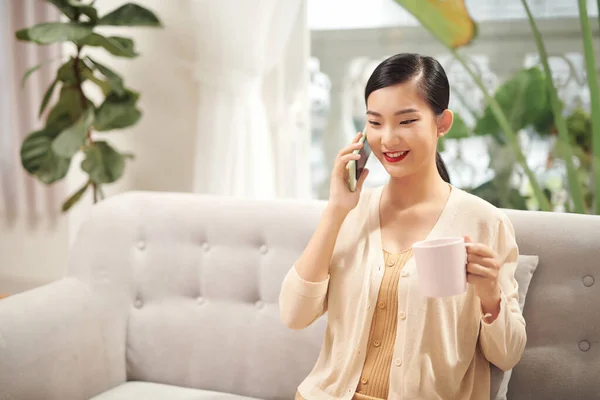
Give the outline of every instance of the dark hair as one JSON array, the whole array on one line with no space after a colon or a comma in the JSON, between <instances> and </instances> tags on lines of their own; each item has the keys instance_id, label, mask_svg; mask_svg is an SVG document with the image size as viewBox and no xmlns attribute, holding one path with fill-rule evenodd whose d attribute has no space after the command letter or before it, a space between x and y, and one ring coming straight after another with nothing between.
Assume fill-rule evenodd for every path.
<instances>
[{"instance_id":1,"label":"dark hair","mask_svg":"<svg viewBox=\"0 0 600 400\"><path fill-rule=\"evenodd\" d=\"M365 90L365 104L371 92L387 87L403 83L413 79L417 79L417 84L425 99L435 115L440 115L448 108L450 91L449 84L445 71L438 61L434 58L412 53L401 53L388 58L377 66L367 82ZM449 174L439 152L436 152L436 165L438 172L444 181L450 183Z\"/></svg>"}]
</instances>

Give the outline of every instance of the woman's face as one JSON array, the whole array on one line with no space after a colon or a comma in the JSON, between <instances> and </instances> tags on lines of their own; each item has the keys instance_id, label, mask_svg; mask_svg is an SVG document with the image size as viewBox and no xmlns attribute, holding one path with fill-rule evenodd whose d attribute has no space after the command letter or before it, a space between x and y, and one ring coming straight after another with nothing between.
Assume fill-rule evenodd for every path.
<instances>
[{"instance_id":1,"label":"woman's face","mask_svg":"<svg viewBox=\"0 0 600 400\"><path fill-rule=\"evenodd\" d=\"M368 122L367 139L373 153L383 165L392 178L401 178L415 173L423 168L435 167L435 156L437 147L438 137L442 136L450 129L452 122L452 114L448 109L440 116L435 115L422 96L415 82L411 80L404 83L380 89L371 93L367 100L367 118Z\"/></svg>"}]
</instances>

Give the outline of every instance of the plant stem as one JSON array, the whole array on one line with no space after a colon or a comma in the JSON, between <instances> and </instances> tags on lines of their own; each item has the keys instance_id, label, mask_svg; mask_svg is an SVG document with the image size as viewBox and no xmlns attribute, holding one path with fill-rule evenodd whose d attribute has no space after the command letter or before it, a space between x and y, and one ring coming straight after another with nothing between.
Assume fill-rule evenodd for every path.
<instances>
[{"instance_id":1,"label":"plant stem","mask_svg":"<svg viewBox=\"0 0 600 400\"><path fill-rule=\"evenodd\" d=\"M586 72L590 94L591 102L592 136L592 149L593 159L592 163L593 173L593 179L595 190L595 200L593 210L596 214L600 214L600 89L598 81L591 28L590 26L586 1L584 0L578 0L580 22L582 33L586 66ZM598 4L600 7L600 0L598 0Z\"/></svg>"},{"instance_id":2,"label":"plant stem","mask_svg":"<svg viewBox=\"0 0 600 400\"><path fill-rule=\"evenodd\" d=\"M460 62L483 93L485 98L501 128L507 135L508 141L516 155L516 159L523 169L529 180L535 196L542 211L551 211L551 205L532 171L528 166L526 158L523 153L519 143L517 134L512 128L500 106L494 97L488 93L487 88L479 76L472 69L468 64L465 58L453 48L449 48L455 58Z\"/></svg>"},{"instance_id":3,"label":"plant stem","mask_svg":"<svg viewBox=\"0 0 600 400\"><path fill-rule=\"evenodd\" d=\"M80 97L81 104L82 110L86 111L87 105L87 99L83 90L82 85L83 84L79 67L80 63L82 62L80 57L81 53L82 46L77 45L77 52L73 64L75 80L76 80L76 87ZM94 182L91 183L93 195L93 204L97 203L97 184ZM86 136L87 136L86 144L88 145L94 142L91 135L91 129L88 129Z\"/></svg>"},{"instance_id":4,"label":"plant stem","mask_svg":"<svg viewBox=\"0 0 600 400\"><path fill-rule=\"evenodd\" d=\"M576 213L585 213L585 203L581 183L573 162L573 155L566 120L562 114L563 108L558 96L548 61L548 55L540 33L535 20L528 5L527 0L521 0L527 14L529 21L539 53L546 77L547 86L549 93L555 124L558 131L558 139L557 143L560 156L564 159L567 169L568 182Z\"/></svg>"}]
</instances>

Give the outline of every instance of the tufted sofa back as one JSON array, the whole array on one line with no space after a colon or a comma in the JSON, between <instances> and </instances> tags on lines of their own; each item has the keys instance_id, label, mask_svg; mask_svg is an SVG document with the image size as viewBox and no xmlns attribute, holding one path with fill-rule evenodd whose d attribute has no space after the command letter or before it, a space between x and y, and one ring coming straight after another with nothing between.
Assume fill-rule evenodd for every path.
<instances>
[{"instance_id":1,"label":"tufted sofa back","mask_svg":"<svg viewBox=\"0 0 600 400\"><path fill-rule=\"evenodd\" d=\"M254 201L176 193L133 192L113 197L93 208L91 218L83 224L71 254L69 273L84 282L109 317L112 326L104 337L107 358L122 360L122 372L128 380L142 380L237 394L263 399L292 399L298 384L310 371L320 349L325 317L304 331L291 331L281 324L277 304L281 282L294 261L300 256L317 223L324 203L313 201ZM600 390L600 217L512 211L506 210L515 227L521 254L539 255L540 262L529 289L524 311L528 326L528 345L522 361L514 370L509 387L509 399L593 399Z\"/></svg>"},{"instance_id":2,"label":"tufted sofa back","mask_svg":"<svg viewBox=\"0 0 600 400\"><path fill-rule=\"evenodd\" d=\"M510 381L508 395L508 400L551 399L573 399L584 400L600 398L600 216L505 210L515 228L520 254L539 255L539 264L529 287L523 312L527 325L528 340L524 356L514 370Z\"/></svg>"},{"instance_id":3,"label":"tufted sofa back","mask_svg":"<svg viewBox=\"0 0 600 400\"><path fill-rule=\"evenodd\" d=\"M301 253L310 236L320 214L321 203L300 204L294 201L262 202L166 193L129 193L110 198L93 208L93 215L82 227L72 251L70 274L86 282L103 300L115 320L113 342L106 344L123 356L128 380L142 380L237 394L264 399L291 399L300 381L308 374L316 359L321 344L324 320L304 331L291 331L281 323L277 304L281 282L294 261Z\"/></svg>"}]
</instances>

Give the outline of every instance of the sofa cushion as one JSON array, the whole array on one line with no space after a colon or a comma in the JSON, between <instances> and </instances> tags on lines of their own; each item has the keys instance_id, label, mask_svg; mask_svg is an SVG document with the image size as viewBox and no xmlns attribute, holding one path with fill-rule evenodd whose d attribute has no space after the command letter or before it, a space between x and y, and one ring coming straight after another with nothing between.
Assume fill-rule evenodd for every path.
<instances>
[{"instance_id":1,"label":"sofa cushion","mask_svg":"<svg viewBox=\"0 0 600 400\"><path fill-rule=\"evenodd\" d=\"M519 305L521 310L523 310L525 303L526 295L534 273L539 263L539 257L530 255L519 255L519 259L516 271L515 272L515 278L519 287ZM491 400L506 400L507 398L508 386L512 372L512 370L505 372L491 364Z\"/></svg>"},{"instance_id":2,"label":"sofa cushion","mask_svg":"<svg viewBox=\"0 0 600 400\"><path fill-rule=\"evenodd\" d=\"M127 382L92 398L92 400L135 400L139 399L150 400L249 400L258 400L253 398L224 393L194 389L162 384L146 382Z\"/></svg>"}]
</instances>

